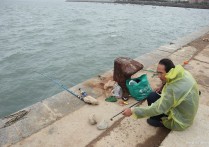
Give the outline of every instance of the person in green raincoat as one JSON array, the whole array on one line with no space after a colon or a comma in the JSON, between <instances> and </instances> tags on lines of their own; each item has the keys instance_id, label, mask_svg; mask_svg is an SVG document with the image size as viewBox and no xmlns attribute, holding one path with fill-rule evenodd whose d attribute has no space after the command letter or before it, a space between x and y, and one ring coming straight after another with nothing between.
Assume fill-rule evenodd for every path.
<instances>
[{"instance_id":1,"label":"person in green raincoat","mask_svg":"<svg viewBox=\"0 0 209 147\"><path fill-rule=\"evenodd\" d=\"M196 115L199 103L199 92L198 88L197 83L190 73L184 69L181 65L174 65L170 59L162 59L159 63L157 69L157 73L163 84L162 84L161 88L157 89L156 91L151 93L147 98L148 106L146 107L138 107L128 108L124 110L123 115L128 117L132 115L137 118L151 117L147 121L147 123L153 126L158 127L165 127L169 129L178 131L182 131L191 126Z\"/></svg>"}]
</instances>

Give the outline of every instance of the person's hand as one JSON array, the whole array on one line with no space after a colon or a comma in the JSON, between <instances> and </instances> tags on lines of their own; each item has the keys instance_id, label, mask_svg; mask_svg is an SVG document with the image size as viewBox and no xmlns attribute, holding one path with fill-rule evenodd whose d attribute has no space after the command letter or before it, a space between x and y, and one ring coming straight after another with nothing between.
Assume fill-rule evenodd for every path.
<instances>
[{"instance_id":1,"label":"person's hand","mask_svg":"<svg viewBox=\"0 0 209 147\"><path fill-rule=\"evenodd\" d=\"M132 114L132 112L130 108L126 108L122 114L127 117L131 116Z\"/></svg>"},{"instance_id":2,"label":"person's hand","mask_svg":"<svg viewBox=\"0 0 209 147\"><path fill-rule=\"evenodd\" d=\"M155 92L160 93L161 93L162 90L165 84L162 84L165 82L161 82L163 83L159 86L161 87L156 88L155 91Z\"/></svg>"},{"instance_id":3,"label":"person's hand","mask_svg":"<svg viewBox=\"0 0 209 147\"><path fill-rule=\"evenodd\" d=\"M159 87L155 89L155 92L160 93L161 91L161 87Z\"/></svg>"}]
</instances>

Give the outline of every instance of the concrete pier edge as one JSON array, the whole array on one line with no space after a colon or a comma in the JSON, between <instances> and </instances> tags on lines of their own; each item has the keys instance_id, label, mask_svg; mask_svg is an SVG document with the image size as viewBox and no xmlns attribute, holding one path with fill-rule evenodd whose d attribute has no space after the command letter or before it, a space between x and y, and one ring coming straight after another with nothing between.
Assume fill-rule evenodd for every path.
<instances>
[{"instance_id":1,"label":"concrete pier edge","mask_svg":"<svg viewBox=\"0 0 209 147\"><path fill-rule=\"evenodd\" d=\"M8 120L9 119L0 119L0 146L8 146L16 143L28 137L46 127L52 124L58 120L71 113L85 106L86 104L75 97L71 95L65 91L57 94L53 96L35 104L23 109L24 110L28 111L28 114L13 124L7 127L3 127ZM143 64L145 69L149 67L149 68L156 65L160 59L167 57L173 54L180 49L185 46L192 41L200 37L209 32L209 25L184 37L178 39L172 42L174 44L166 44L151 52L140 56L134 59L138 61ZM84 88L88 94L96 98L100 97L100 96L104 95L102 89L98 87L102 80L105 82L112 78L110 76L112 73L112 69L99 77L94 77L83 82L71 88L72 91L78 92L78 88ZM188 60L192 58L192 55L195 55L196 51L191 48L191 56L186 56L182 61L185 59ZM101 107L99 106L91 106L94 107Z\"/></svg>"}]
</instances>

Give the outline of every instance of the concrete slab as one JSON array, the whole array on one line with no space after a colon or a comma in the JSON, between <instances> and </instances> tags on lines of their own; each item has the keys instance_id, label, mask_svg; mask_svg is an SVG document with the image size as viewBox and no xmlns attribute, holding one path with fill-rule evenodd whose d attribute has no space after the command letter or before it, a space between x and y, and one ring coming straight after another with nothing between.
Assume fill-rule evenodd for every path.
<instances>
[{"instance_id":1,"label":"concrete slab","mask_svg":"<svg viewBox=\"0 0 209 147\"><path fill-rule=\"evenodd\" d=\"M199 84L206 87L209 87L209 74L208 76L209 70L209 64L194 60L193 60L188 63L190 64L185 65L185 69L186 69L191 72L193 76L194 76L198 83Z\"/></svg>"},{"instance_id":2,"label":"concrete slab","mask_svg":"<svg viewBox=\"0 0 209 147\"><path fill-rule=\"evenodd\" d=\"M18 121L14 124L16 128L20 133L21 131L21 136L23 137L27 137L32 134L49 125L53 122L59 118L59 116L58 116L51 111L41 103L37 103L28 108L30 108L30 109L29 113L20 120ZM37 125L34 125L34 121L35 123Z\"/></svg>"},{"instance_id":3,"label":"concrete slab","mask_svg":"<svg viewBox=\"0 0 209 147\"><path fill-rule=\"evenodd\" d=\"M10 126L3 128L0 129L0 138L3 137L3 141L0 141L3 144L11 144L19 141L25 137L26 137L34 133L48 125L57 120L57 116L52 113L43 105L39 102L39 103L33 105L27 108L27 111L29 111L26 116L18 120L13 124ZM5 123L11 119L4 118L6 119L2 120ZM35 121L35 126L34 124Z\"/></svg>"},{"instance_id":4,"label":"concrete slab","mask_svg":"<svg viewBox=\"0 0 209 147\"><path fill-rule=\"evenodd\" d=\"M71 112L72 112L81 107L84 105L85 105L85 103L69 93L65 91L61 93L59 93L59 94L46 99L42 101L42 104L49 109L53 113L59 117L62 117Z\"/></svg>"},{"instance_id":5,"label":"concrete slab","mask_svg":"<svg viewBox=\"0 0 209 147\"><path fill-rule=\"evenodd\" d=\"M88 123L88 119L89 115L93 113L97 116L100 121L103 119L107 120L110 126L115 122L113 121L108 120L114 115L119 112L124 108L116 103L104 102L105 97L101 97L99 98L100 102L100 106L96 106L86 105L78 110L73 112L68 115L36 133L29 137L14 145L12 146L31 146L29 147L43 146L47 147L48 146L53 146L57 147L64 146L68 147L69 146L85 146L104 131L97 130L96 126L95 125L93 126ZM122 117L123 116L118 116L115 120L115 121ZM134 102L132 99L132 103Z\"/></svg>"},{"instance_id":6,"label":"concrete slab","mask_svg":"<svg viewBox=\"0 0 209 147\"><path fill-rule=\"evenodd\" d=\"M204 62L209 63L209 46L208 46L196 56L195 55L194 59Z\"/></svg>"},{"instance_id":7,"label":"concrete slab","mask_svg":"<svg viewBox=\"0 0 209 147\"><path fill-rule=\"evenodd\" d=\"M180 49L179 49L174 53L169 56L170 60L171 58L175 65L179 64L183 65L185 61L189 61L196 52L196 49L194 47L188 46L189 47L184 47Z\"/></svg>"},{"instance_id":8,"label":"concrete slab","mask_svg":"<svg viewBox=\"0 0 209 147\"><path fill-rule=\"evenodd\" d=\"M14 125L12 126L10 126L5 128L1 128L0 131L0 146L2 147L6 146L5 147L10 145L15 142L17 142L21 139L23 139L22 135L21 137L21 132L18 131Z\"/></svg>"},{"instance_id":9,"label":"concrete slab","mask_svg":"<svg viewBox=\"0 0 209 147\"><path fill-rule=\"evenodd\" d=\"M209 135L209 129L208 125L209 119L209 107L204 105L200 105L198 111L198 112L193 125L191 127L184 131L179 132L177 131L173 131L170 133L169 134L162 143L161 146L164 147L198 147L204 147L209 146L209 139L208 141Z\"/></svg>"}]
</instances>

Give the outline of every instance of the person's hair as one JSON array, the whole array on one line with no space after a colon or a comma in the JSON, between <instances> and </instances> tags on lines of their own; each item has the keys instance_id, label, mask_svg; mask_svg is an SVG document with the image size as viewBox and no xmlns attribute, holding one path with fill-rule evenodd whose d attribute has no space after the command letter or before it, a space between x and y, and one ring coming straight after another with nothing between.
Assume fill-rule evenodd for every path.
<instances>
[{"instance_id":1,"label":"person's hair","mask_svg":"<svg viewBox=\"0 0 209 147\"><path fill-rule=\"evenodd\" d=\"M159 64L160 64L165 66L165 70L167 74L170 70L170 69L175 68L175 67L174 63L169 59L165 58L163 60L162 58L159 62Z\"/></svg>"}]
</instances>

